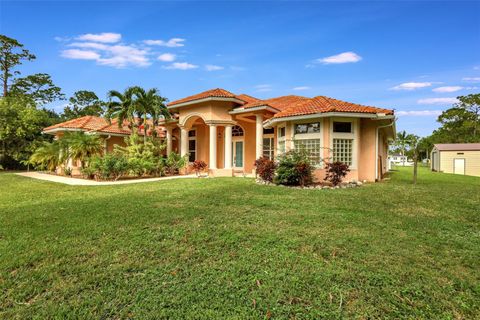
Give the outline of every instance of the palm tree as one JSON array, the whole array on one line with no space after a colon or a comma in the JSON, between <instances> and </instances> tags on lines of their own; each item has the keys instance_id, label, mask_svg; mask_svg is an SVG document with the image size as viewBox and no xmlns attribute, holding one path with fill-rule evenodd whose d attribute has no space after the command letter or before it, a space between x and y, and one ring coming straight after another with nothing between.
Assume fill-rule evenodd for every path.
<instances>
[{"instance_id":1,"label":"palm tree","mask_svg":"<svg viewBox=\"0 0 480 320\"><path fill-rule=\"evenodd\" d=\"M86 162L90 157L101 154L104 148L103 142L98 135L94 134L87 134L83 132L76 132L67 134L64 138L68 147L68 157L75 161L79 160L81 164L81 168L84 168Z\"/></svg>"},{"instance_id":2,"label":"palm tree","mask_svg":"<svg viewBox=\"0 0 480 320\"><path fill-rule=\"evenodd\" d=\"M128 121L132 134L136 133L135 128L135 121L134 117L135 109L135 94L134 96L135 88L133 87L129 87L122 93L116 90L112 90L108 92L108 96L110 100L107 104L107 111L105 115L106 119L110 122L114 117L117 121L120 129L125 121Z\"/></svg>"},{"instance_id":3,"label":"palm tree","mask_svg":"<svg viewBox=\"0 0 480 320\"><path fill-rule=\"evenodd\" d=\"M168 119L170 118L170 114L165 104L166 98L160 96L158 90L155 88L150 89L147 91L140 87L134 87L134 93L137 98L135 102L135 106L134 109L138 116L139 120L139 126L143 125L144 137L144 143L147 138L147 132L149 128L149 125L147 121L148 117L150 116L152 123L152 132L155 132L155 128L161 118Z\"/></svg>"},{"instance_id":4,"label":"palm tree","mask_svg":"<svg viewBox=\"0 0 480 320\"><path fill-rule=\"evenodd\" d=\"M36 149L29 159L29 162L42 168L46 168L47 170L52 172L56 169L59 164L63 162L63 159L61 143L58 141L49 142L45 141L40 147Z\"/></svg>"},{"instance_id":5,"label":"palm tree","mask_svg":"<svg viewBox=\"0 0 480 320\"><path fill-rule=\"evenodd\" d=\"M409 145L409 134L406 133L406 131L402 131L397 133L396 142L401 151L402 156L406 155L405 154L407 145Z\"/></svg>"}]
</instances>

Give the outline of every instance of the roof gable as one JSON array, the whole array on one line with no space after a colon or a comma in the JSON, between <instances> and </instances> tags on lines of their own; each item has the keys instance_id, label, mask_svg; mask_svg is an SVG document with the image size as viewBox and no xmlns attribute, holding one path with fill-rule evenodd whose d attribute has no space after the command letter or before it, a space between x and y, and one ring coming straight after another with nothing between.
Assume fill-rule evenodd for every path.
<instances>
[{"instance_id":1,"label":"roof gable","mask_svg":"<svg viewBox=\"0 0 480 320\"><path fill-rule=\"evenodd\" d=\"M228 98L240 100L244 100L234 94L226 90L219 88L215 88L217 89L213 89L209 90L193 95L177 100L173 101L169 103L168 104L169 107L177 105L184 103L191 102L198 100L209 98Z\"/></svg>"}]
</instances>

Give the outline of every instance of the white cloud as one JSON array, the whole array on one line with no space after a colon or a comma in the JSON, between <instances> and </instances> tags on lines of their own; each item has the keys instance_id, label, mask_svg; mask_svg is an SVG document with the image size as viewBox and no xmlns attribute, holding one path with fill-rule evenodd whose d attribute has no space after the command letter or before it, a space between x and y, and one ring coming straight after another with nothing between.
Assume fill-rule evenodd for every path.
<instances>
[{"instance_id":1,"label":"white cloud","mask_svg":"<svg viewBox=\"0 0 480 320\"><path fill-rule=\"evenodd\" d=\"M163 67L166 69L171 69L186 70L198 68L198 65L191 64L186 62L175 62L168 66Z\"/></svg>"},{"instance_id":2,"label":"white cloud","mask_svg":"<svg viewBox=\"0 0 480 320\"><path fill-rule=\"evenodd\" d=\"M177 55L169 53L165 53L160 55L157 58L158 60L166 62L171 62L175 60Z\"/></svg>"},{"instance_id":3,"label":"white cloud","mask_svg":"<svg viewBox=\"0 0 480 320\"><path fill-rule=\"evenodd\" d=\"M161 40L144 40L143 42L148 45L153 45L169 47L182 47L186 44L182 43L185 42L185 39L179 38L173 38L167 41Z\"/></svg>"},{"instance_id":4,"label":"white cloud","mask_svg":"<svg viewBox=\"0 0 480 320\"><path fill-rule=\"evenodd\" d=\"M433 84L430 82L406 82L408 83L403 83L394 87L391 88L391 90L407 90L409 91L427 87L431 86Z\"/></svg>"},{"instance_id":5,"label":"white cloud","mask_svg":"<svg viewBox=\"0 0 480 320\"><path fill-rule=\"evenodd\" d=\"M255 86L256 92L265 92L272 91L272 86L269 84L260 84Z\"/></svg>"},{"instance_id":6,"label":"white cloud","mask_svg":"<svg viewBox=\"0 0 480 320\"><path fill-rule=\"evenodd\" d=\"M121 39L121 34L115 33L101 33L99 34L85 34L81 35L76 38L78 40L85 41L89 41L105 43L115 43L120 41Z\"/></svg>"},{"instance_id":7,"label":"white cloud","mask_svg":"<svg viewBox=\"0 0 480 320\"><path fill-rule=\"evenodd\" d=\"M107 50L109 47L109 45L100 43L90 42L74 42L69 44L68 45L68 46L73 47L85 48L101 50Z\"/></svg>"},{"instance_id":8,"label":"white cloud","mask_svg":"<svg viewBox=\"0 0 480 320\"><path fill-rule=\"evenodd\" d=\"M299 87L294 87L293 90L300 91L304 90L308 90L312 88L308 86L297 86Z\"/></svg>"},{"instance_id":9,"label":"white cloud","mask_svg":"<svg viewBox=\"0 0 480 320\"><path fill-rule=\"evenodd\" d=\"M101 57L100 56L97 52L88 50L71 49L62 51L61 56L65 58L71 59L90 60L97 60Z\"/></svg>"},{"instance_id":10,"label":"white cloud","mask_svg":"<svg viewBox=\"0 0 480 320\"><path fill-rule=\"evenodd\" d=\"M462 78L463 81L472 82L480 82L480 77L466 77Z\"/></svg>"},{"instance_id":11,"label":"white cloud","mask_svg":"<svg viewBox=\"0 0 480 320\"><path fill-rule=\"evenodd\" d=\"M70 47L80 48L89 50L70 49L62 52L62 57L73 59L95 60L98 64L118 68L122 68L130 66L143 67L149 66L151 63L148 56L150 52L146 49L140 49L133 45L121 44L114 44L91 42L74 42L67 45Z\"/></svg>"},{"instance_id":12,"label":"white cloud","mask_svg":"<svg viewBox=\"0 0 480 320\"><path fill-rule=\"evenodd\" d=\"M449 97L447 98L431 98L421 99L416 102L419 104L444 104L442 105L449 104L453 104L458 102L457 98Z\"/></svg>"},{"instance_id":13,"label":"white cloud","mask_svg":"<svg viewBox=\"0 0 480 320\"><path fill-rule=\"evenodd\" d=\"M326 64L336 64L351 63L355 63L361 60L363 58L357 54L353 52L344 52L339 54L327 57L317 59L316 62Z\"/></svg>"},{"instance_id":14,"label":"white cloud","mask_svg":"<svg viewBox=\"0 0 480 320\"><path fill-rule=\"evenodd\" d=\"M398 116L437 116L441 114L443 112L440 110L417 110L413 111L397 111L394 113Z\"/></svg>"},{"instance_id":15,"label":"white cloud","mask_svg":"<svg viewBox=\"0 0 480 320\"><path fill-rule=\"evenodd\" d=\"M216 71L224 69L224 67L215 65L206 65L205 68L207 71Z\"/></svg>"},{"instance_id":16,"label":"white cloud","mask_svg":"<svg viewBox=\"0 0 480 320\"><path fill-rule=\"evenodd\" d=\"M463 89L465 89L461 86L442 86L444 87L440 87L432 89L433 92L443 93L447 93L459 91Z\"/></svg>"}]
</instances>

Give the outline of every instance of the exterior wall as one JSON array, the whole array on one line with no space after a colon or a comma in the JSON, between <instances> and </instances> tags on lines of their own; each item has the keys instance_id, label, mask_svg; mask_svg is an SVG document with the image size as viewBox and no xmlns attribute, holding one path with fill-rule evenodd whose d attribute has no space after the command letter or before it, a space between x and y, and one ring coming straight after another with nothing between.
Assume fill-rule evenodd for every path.
<instances>
[{"instance_id":1,"label":"exterior wall","mask_svg":"<svg viewBox=\"0 0 480 320\"><path fill-rule=\"evenodd\" d=\"M439 151L435 148L432 150L431 157L432 161L431 162L431 169L435 171L440 171L440 155Z\"/></svg>"},{"instance_id":2,"label":"exterior wall","mask_svg":"<svg viewBox=\"0 0 480 320\"><path fill-rule=\"evenodd\" d=\"M125 139L125 137L123 136L112 136L106 140L107 153L110 153L114 151L115 145L124 146L122 147L126 146ZM105 138L107 138L106 136Z\"/></svg>"},{"instance_id":3,"label":"exterior wall","mask_svg":"<svg viewBox=\"0 0 480 320\"><path fill-rule=\"evenodd\" d=\"M377 126L385 125L387 122L375 121L369 119L347 118L337 118L313 118L303 121L290 121L283 123L279 123L276 128L286 126L286 151L291 150L294 146L295 135L294 134L294 126L296 123L320 121L321 126L320 133L316 136L311 138L320 138L323 157L327 162L332 159L333 153L332 148L333 138L353 138L353 156L351 170L347 175L346 180L360 180L375 181L376 160L377 162L375 149L376 143L376 130ZM378 163L378 169L383 174L387 172L388 144L387 134L380 129L378 143L378 157L382 159ZM335 120L341 121L346 120L351 121L353 125L353 131L351 134L333 133L332 125ZM322 164L314 172L315 178L321 182L324 178L326 173Z\"/></svg>"},{"instance_id":4,"label":"exterior wall","mask_svg":"<svg viewBox=\"0 0 480 320\"><path fill-rule=\"evenodd\" d=\"M454 173L454 159L465 159L465 175L478 176L480 177L480 151L440 151L439 154L440 155L439 159L440 171L446 173ZM458 154L462 152L464 154Z\"/></svg>"}]
</instances>

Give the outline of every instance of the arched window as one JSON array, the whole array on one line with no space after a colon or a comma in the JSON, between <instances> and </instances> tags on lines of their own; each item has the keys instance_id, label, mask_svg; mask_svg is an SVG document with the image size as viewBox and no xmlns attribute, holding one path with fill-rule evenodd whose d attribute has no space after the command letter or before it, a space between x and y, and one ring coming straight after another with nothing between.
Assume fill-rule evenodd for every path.
<instances>
[{"instance_id":1,"label":"arched window","mask_svg":"<svg viewBox=\"0 0 480 320\"><path fill-rule=\"evenodd\" d=\"M243 129L239 126L238 127L237 125L232 127L232 136L243 136L244 134L244 133Z\"/></svg>"}]
</instances>

